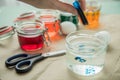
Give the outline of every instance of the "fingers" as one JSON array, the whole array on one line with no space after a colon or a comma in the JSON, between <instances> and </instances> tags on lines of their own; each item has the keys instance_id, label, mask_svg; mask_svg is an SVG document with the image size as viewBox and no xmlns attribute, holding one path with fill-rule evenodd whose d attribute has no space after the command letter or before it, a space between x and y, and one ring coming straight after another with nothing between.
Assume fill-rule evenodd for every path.
<instances>
[{"instance_id":1,"label":"fingers","mask_svg":"<svg viewBox=\"0 0 120 80\"><path fill-rule=\"evenodd\" d=\"M76 9L72 5L62 2L61 1L57 0L55 2L58 2L56 3L56 8L63 11L70 12L70 13L77 14L77 12ZM86 6L86 0L78 0L79 1L82 9L82 10L85 10L86 7L85 7ZM53 0L54 1L54 0Z\"/></svg>"},{"instance_id":2,"label":"fingers","mask_svg":"<svg viewBox=\"0 0 120 80\"><path fill-rule=\"evenodd\" d=\"M85 8L86 4L86 0L78 0L80 3L82 9L85 10L86 6Z\"/></svg>"},{"instance_id":3,"label":"fingers","mask_svg":"<svg viewBox=\"0 0 120 80\"><path fill-rule=\"evenodd\" d=\"M29 4L32 4L30 5L34 6L38 8L49 9L57 9L63 11L69 12L75 14L77 14L77 12L75 8L71 5L60 1L58 0L18 0ZM85 0L77 0L80 2L81 6L82 9L85 10Z\"/></svg>"},{"instance_id":4,"label":"fingers","mask_svg":"<svg viewBox=\"0 0 120 80\"><path fill-rule=\"evenodd\" d=\"M77 12L75 8L71 5L60 1L58 0L54 1L57 3L55 3L56 9L63 11L69 12L75 14L77 14Z\"/></svg>"}]
</instances>

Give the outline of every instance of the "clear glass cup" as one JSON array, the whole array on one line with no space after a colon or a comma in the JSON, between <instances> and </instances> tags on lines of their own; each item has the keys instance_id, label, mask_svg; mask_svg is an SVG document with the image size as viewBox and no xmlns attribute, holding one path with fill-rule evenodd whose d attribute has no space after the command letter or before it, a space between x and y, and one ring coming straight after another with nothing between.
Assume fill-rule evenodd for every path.
<instances>
[{"instance_id":1,"label":"clear glass cup","mask_svg":"<svg viewBox=\"0 0 120 80\"><path fill-rule=\"evenodd\" d=\"M24 22L26 23L19 24L17 28L16 29L18 37L18 39L21 49L25 51L35 51L43 48L45 44L44 43L48 44L47 43L47 39L46 41L45 35L47 35L46 32L46 27L45 29L44 24L39 22L40 23L36 22Z\"/></svg>"},{"instance_id":2,"label":"clear glass cup","mask_svg":"<svg viewBox=\"0 0 120 80\"><path fill-rule=\"evenodd\" d=\"M67 65L68 69L72 71L74 73L78 75L87 76L94 75L98 73L103 69L105 60L106 50L107 45L105 41L94 34L96 33L91 31L85 30L82 31L78 31L70 33L66 38L66 50L67 48L66 57Z\"/></svg>"},{"instance_id":3,"label":"clear glass cup","mask_svg":"<svg viewBox=\"0 0 120 80\"><path fill-rule=\"evenodd\" d=\"M100 14L101 6L100 2L99 2L95 0L86 0L86 8L84 12L89 24L88 26L87 24L87 28L90 29L95 29L99 28L99 22Z\"/></svg>"}]
</instances>

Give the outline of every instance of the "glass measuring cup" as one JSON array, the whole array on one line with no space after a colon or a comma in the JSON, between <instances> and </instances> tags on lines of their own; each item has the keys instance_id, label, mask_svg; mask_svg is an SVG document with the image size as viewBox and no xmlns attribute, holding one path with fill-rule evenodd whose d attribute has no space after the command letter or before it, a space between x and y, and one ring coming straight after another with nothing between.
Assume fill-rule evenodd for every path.
<instances>
[{"instance_id":1,"label":"glass measuring cup","mask_svg":"<svg viewBox=\"0 0 120 80\"><path fill-rule=\"evenodd\" d=\"M101 39L104 37L101 36L100 38L101 32L99 36L99 34L95 34L95 32L90 31L86 30L80 31L78 31L70 33L66 38L66 50L67 48L66 56L66 60L68 69L72 71L74 73L78 75L87 76L95 75L96 74L102 71L102 70L104 66L106 51L107 44L105 40L104 42L105 39Z\"/></svg>"},{"instance_id":2,"label":"glass measuring cup","mask_svg":"<svg viewBox=\"0 0 120 80\"><path fill-rule=\"evenodd\" d=\"M48 46L48 43L45 37L45 35L49 35L47 33L47 29L45 28L43 23L41 22L42 23L38 22L40 23L36 22L24 22L26 23L19 24L16 29L18 37L18 39L21 49L25 50L26 51L33 51L38 50L43 48L46 43Z\"/></svg>"}]
</instances>

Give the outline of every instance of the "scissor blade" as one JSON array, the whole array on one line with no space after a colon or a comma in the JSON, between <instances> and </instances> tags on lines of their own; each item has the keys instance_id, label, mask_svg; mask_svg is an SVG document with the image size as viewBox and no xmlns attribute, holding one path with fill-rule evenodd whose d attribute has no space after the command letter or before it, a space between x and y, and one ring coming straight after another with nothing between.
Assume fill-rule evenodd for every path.
<instances>
[{"instance_id":1,"label":"scissor blade","mask_svg":"<svg viewBox=\"0 0 120 80\"><path fill-rule=\"evenodd\" d=\"M47 57L51 57L54 56L52 57L57 56L64 55L66 52L66 50L59 50L61 51L57 51L45 53L41 56Z\"/></svg>"}]
</instances>

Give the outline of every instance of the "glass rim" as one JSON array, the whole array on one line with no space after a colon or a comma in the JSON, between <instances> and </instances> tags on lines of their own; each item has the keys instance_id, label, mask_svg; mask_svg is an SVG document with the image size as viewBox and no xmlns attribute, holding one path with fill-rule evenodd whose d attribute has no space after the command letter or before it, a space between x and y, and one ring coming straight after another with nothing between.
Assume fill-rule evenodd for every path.
<instances>
[{"instance_id":1,"label":"glass rim","mask_svg":"<svg viewBox=\"0 0 120 80\"><path fill-rule=\"evenodd\" d=\"M74 39L71 38L73 37L77 38L78 36L81 37L92 39L99 41L98 43L101 44L96 48L99 49L105 49L107 45L106 44L104 41L96 37L95 35L86 33L80 33L82 31L88 31L90 30L83 30L79 31L75 31L68 34L65 40L66 42L66 46L70 46L68 47L70 48L74 51L76 51L76 50L73 45L72 46L70 41ZM75 33L79 33L78 35L75 35ZM91 32L95 33L94 32L94 31L90 31Z\"/></svg>"},{"instance_id":2,"label":"glass rim","mask_svg":"<svg viewBox=\"0 0 120 80\"><path fill-rule=\"evenodd\" d=\"M58 17L60 13L58 10L50 9L38 9L40 10L36 11L36 16L39 18L41 16L49 15L54 16L54 17L56 20L60 18Z\"/></svg>"},{"instance_id":3,"label":"glass rim","mask_svg":"<svg viewBox=\"0 0 120 80\"><path fill-rule=\"evenodd\" d=\"M96 11L101 10L102 5L100 5L102 4L94 0L90 0L92 1L86 1L86 6L85 13L87 9L87 7L95 7L97 8L92 11ZM88 9L88 11L89 11L89 10Z\"/></svg>"},{"instance_id":4,"label":"glass rim","mask_svg":"<svg viewBox=\"0 0 120 80\"><path fill-rule=\"evenodd\" d=\"M40 21L44 23L47 22L56 22L54 21L58 20L56 16L52 16L51 14L51 17L43 17L47 15L43 15L39 17L35 20L38 21Z\"/></svg>"},{"instance_id":5,"label":"glass rim","mask_svg":"<svg viewBox=\"0 0 120 80\"><path fill-rule=\"evenodd\" d=\"M0 28L0 36L8 33L14 31L14 27L12 26L3 26L1 27Z\"/></svg>"},{"instance_id":6,"label":"glass rim","mask_svg":"<svg viewBox=\"0 0 120 80\"><path fill-rule=\"evenodd\" d=\"M39 22L24 22L24 23L17 25L17 26L16 30L18 34L25 35L33 35L44 34L44 32L46 29L44 26L44 24ZM30 26L24 26L27 25L40 25L40 27ZM24 31L25 27L26 29L26 31L25 29ZM27 29L27 28L31 28L29 29ZM34 32L29 32L32 31Z\"/></svg>"}]
</instances>

